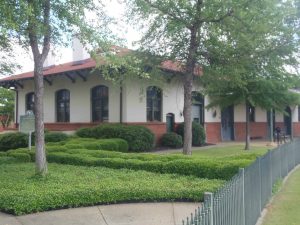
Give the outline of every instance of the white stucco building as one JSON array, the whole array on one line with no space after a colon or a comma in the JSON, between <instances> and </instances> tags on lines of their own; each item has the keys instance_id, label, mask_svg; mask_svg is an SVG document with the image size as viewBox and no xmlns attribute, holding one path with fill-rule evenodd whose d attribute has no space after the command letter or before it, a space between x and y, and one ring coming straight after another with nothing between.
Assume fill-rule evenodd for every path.
<instances>
[{"instance_id":1,"label":"white stucco building","mask_svg":"<svg viewBox=\"0 0 300 225\"><path fill-rule=\"evenodd\" d=\"M44 99L44 117L45 127L51 130L69 131L84 127L93 126L103 123L117 123L134 124L146 126L154 132L158 140L165 132L173 130L177 123L183 122L183 84L179 77L175 76L168 82L160 86L155 85L149 81L141 80L126 80L121 87L103 79L100 72L91 72L97 64L89 56L80 43L74 41L73 62L54 66L54 60L51 55L45 62L44 71L45 90ZM196 84L193 93L193 120L202 124L206 130L207 142L215 142L233 140L244 140L245 136L246 109L244 105L233 106L221 111L218 107L208 110L204 107L209 103L209 97L201 95L201 87ZM20 115L24 115L27 110L33 110L34 100L34 92L33 71L5 78L0 80L0 86L8 88L14 87L16 92L16 104L15 121L18 126ZM270 117L266 111L259 108L251 108L251 138L266 139L270 136ZM286 107L287 115L276 113L273 119L275 126L280 126L288 134L300 136L300 128L298 106ZM170 62L163 64L163 69L178 73L175 64Z\"/></svg>"}]
</instances>

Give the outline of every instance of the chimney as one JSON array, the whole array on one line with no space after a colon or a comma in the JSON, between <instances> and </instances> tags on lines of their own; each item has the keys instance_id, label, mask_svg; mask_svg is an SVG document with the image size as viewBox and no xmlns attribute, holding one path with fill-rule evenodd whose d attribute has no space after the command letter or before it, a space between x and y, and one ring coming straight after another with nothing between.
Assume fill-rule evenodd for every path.
<instances>
[{"instance_id":1,"label":"chimney","mask_svg":"<svg viewBox=\"0 0 300 225\"><path fill-rule=\"evenodd\" d=\"M49 52L44 62L43 67L43 68L47 68L55 66L55 55L53 51L49 51Z\"/></svg>"},{"instance_id":2,"label":"chimney","mask_svg":"<svg viewBox=\"0 0 300 225\"><path fill-rule=\"evenodd\" d=\"M73 53L73 62L79 62L84 60L90 58L90 55L83 45L77 37L73 37L72 47Z\"/></svg>"}]
</instances>

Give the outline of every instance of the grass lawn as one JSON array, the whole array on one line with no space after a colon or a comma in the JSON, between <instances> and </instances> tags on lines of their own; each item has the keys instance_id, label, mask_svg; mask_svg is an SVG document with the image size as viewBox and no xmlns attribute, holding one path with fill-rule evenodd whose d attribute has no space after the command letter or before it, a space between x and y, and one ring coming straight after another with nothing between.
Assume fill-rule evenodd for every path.
<instances>
[{"instance_id":1,"label":"grass lawn","mask_svg":"<svg viewBox=\"0 0 300 225\"><path fill-rule=\"evenodd\" d=\"M279 193L275 196L274 200L268 208L268 212L264 220L263 225L299 225L300 223L300 184L300 168L289 177L287 182Z\"/></svg>"},{"instance_id":2,"label":"grass lawn","mask_svg":"<svg viewBox=\"0 0 300 225\"><path fill-rule=\"evenodd\" d=\"M112 169L101 167L91 167L64 165L49 163L49 175L45 178L38 177L34 176L34 163L0 163L0 211L12 213L18 215L60 208L65 208L101 204L121 202L162 201L184 200L193 201L202 201L204 191L215 191L225 182L221 180L210 180L187 176L183 176L171 174L163 174L140 171L135 171L124 169Z\"/></svg>"},{"instance_id":3,"label":"grass lawn","mask_svg":"<svg viewBox=\"0 0 300 225\"><path fill-rule=\"evenodd\" d=\"M252 143L251 150L248 151L244 150L244 145L240 144L242 145L229 145L221 146L223 145L217 146L213 146L208 148L202 149L193 150L192 156L195 157L208 157L213 158L218 157L218 158L235 156L239 156L242 158L244 155L246 159L248 155L252 155L257 156L263 155L270 149L275 148L273 147L272 147L260 144L259 145L253 144Z\"/></svg>"}]
</instances>

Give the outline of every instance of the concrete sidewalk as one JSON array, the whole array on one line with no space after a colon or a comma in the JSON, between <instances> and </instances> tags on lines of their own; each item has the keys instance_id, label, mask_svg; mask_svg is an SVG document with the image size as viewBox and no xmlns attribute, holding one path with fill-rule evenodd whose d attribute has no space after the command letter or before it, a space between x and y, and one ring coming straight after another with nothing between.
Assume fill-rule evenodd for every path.
<instances>
[{"instance_id":1,"label":"concrete sidewalk","mask_svg":"<svg viewBox=\"0 0 300 225\"><path fill-rule=\"evenodd\" d=\"M3 213L0 213L0 225L182 225L182 219L187 217L191 213L201 204L199 203L133 203L131 204L125 204L105 205L81 208L57 210L21 216L14 216Z\"/></svg>"}]
</instances>

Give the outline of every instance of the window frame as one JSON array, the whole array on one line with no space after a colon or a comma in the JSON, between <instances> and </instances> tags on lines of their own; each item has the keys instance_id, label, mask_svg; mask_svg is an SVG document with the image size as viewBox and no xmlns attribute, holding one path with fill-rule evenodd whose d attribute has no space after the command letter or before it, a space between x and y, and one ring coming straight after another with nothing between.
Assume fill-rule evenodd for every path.
<instances>
[{"instance_id":1,"label":"window frame","mask_svg":"<svg viewBox=\"0 0 300 225\"><path fill-rule=\"evenodd\" d=\"M256 108L253 106L251 105L250 104L248 108L249 112L249 122L255 122L256 116Z\"/></svg>"},{"instance_id":2,"label":"window frame","mask_svg":"<svg viewBox=\"0 0 300 225\"><path fill-rule=\"evenodd\" d=\"M70 95L70 91L67 89L59 89L61 90L57 90L55 94L55 100L56 118L56 122L61 123L69 123L70 121L70 100L71 96ZM63 92L68 93L68 97L67 99L63 99L63 98L59 100L58 98L61 92L62 94ZM64 115L62 119L59 110L60 106L59 103L63 103L64 105L63 109L64 108L63 113Z\"/></svg>"},{"instance_id":3,"label":"window frame","mask_svg":"<svg viewBox=\"0 0 300 225\"><path fill-rule=\"evenodd\" d=\"M201 124L203 126L205 122L205 96L200 93L202 92L196 91L192 91L192 106L199 106L200 110L199 109L200 116L199 114L200 119L199 124ZM196 99L197 97L201 97L201 99Z\"/></svg>"},{"instance_id":4,"label":"window frame","mask_svg":"<svg viewBox=\"0 0 300 225\"><path fill-rule=\"evenodd\" d=\"M35 99L34 92L30 92L26 94L25 97L25 110L26 112L30 110L34 113L35 101ZM31 105L33 106L29 107L29 103L28 99L29 101L29 96L33 96L31 97L33 101L31 101ZM30 108L32 107L32 109L28 109Z\"/></svg>"},{"instance_id":5,"label":"window frame","mask_svg":"<svg viewBox=\"0 0 300 225\"><path fill-rule=\"evenodd\" d=\"M162 122L163 103L163 96L162 89L156 86L148 86L146 90L146 116L147 122ZM151 90L152 93L154 89L155 92L153 96L153 93L149 94ZM159 118L155 118L157 117L158 114L159 116ZM155 107L155 105L158 105L158 107ZM155 108L158 108L158 110L155 110ZM150 117L150 112L152 112L151 115ZM151 107L150 105L151 103Z\"/></svg>"},{"instance_id":6,"label":"window frame","mask_svg":"<svg viewBox=\"0 0 300 225\"><path fill-rule=\"evenodd\" d=\"M91 121L94 122L108 122L109 120L109 87L108 87L104 85L99 85L92 87L90 93L91 105ZM99 120L97 120L96 115L96 111L95 106L96 106L95 102L99 100L101 109L100 110ZM101 89L103 88L107 93L105 97L105 95L101 96L94 96L94 92L95 93L97 89ZM106 118L102 115L105 114L106 114L107 113L107 117ZM107 103L107 105L103 105L105 104L106 101ZM98 92L102 93L101 91ZM104 109L107 108L107 110ZM105 112L106 110L107 112Z\"/></svg>"}]
</instances>

